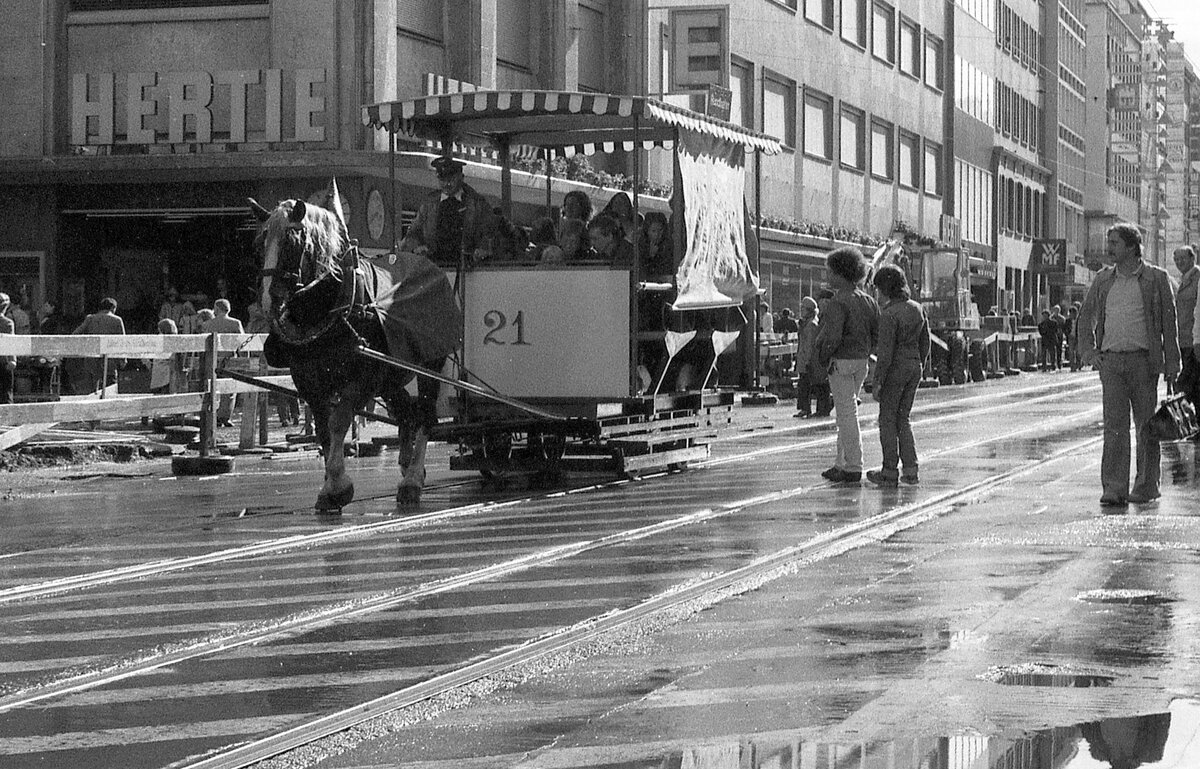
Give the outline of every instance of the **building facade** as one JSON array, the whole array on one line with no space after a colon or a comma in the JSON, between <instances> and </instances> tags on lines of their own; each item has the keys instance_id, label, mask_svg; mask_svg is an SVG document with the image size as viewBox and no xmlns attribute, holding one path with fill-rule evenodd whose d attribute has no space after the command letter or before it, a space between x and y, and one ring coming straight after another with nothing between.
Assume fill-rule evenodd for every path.
<instances>
[{"instance_id":1,"label":"building facade","mask_svg":"<svg viewBox=\"0 0 1200 769\"><path fill-rule=\"evenodd\" d=\"M1034 241L1061 238L1072 261L1098 264L1097 229L1118 218L1146 226L1149 258L1168 263L1170 248L1200 234L1200 167L1196 76L1182 49L1134 0L580 0L14 0L0 39L0 100L11 107L0 125L0 200L10 214L1 225L0 286L33 308L50 298L69 316L83 315L101 295L115 295L132 329L147 330L166 286L209 298L228 289L236 306L251 302L257 266L245 201L307 197L335 176L347 202L351 232L368 251L392 248L405 221L434 183L427 164L434 147L401 141L393 173L385 134L361 125L362 104L477 87L649 93L706 110L727 102L729 120L779 137L788 151L746 171L762 180L763 237L760 270L773 305L794 307L824 279L824 253L842 243L879 243L897 227L969 248L978 308L1033 309L1085 285L1091 273L1076 264L1065 279L1054 283L1028 270ZM486 157L468 166L469 182L497 200L500 177ZM528 225L545 193L533 183L515 185L518 219ZM662 186L671 183L670 164L640 156L637 164ZM630 171L633 159L619 154L592 161L610 171ZM611 191L588 189L598 208Z\"/></svg>"}]
</instances>

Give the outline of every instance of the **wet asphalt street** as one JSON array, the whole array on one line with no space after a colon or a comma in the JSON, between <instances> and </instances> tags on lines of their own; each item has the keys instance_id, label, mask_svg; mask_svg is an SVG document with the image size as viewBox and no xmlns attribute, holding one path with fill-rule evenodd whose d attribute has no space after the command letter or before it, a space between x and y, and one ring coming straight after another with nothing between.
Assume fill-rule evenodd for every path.
<instances>
[{"instance_id":1,"label":"wet asphalt street","mask_svg":"<svg viewBox=\"0 0 1200 769\"><path fill-rule=\"evenodd\" d=\"M241 460L235 474L209 479L173 479L164 463L133 464L107 474L44 470L38 483L12 486L0 510L0 766L180 766L396 692L412 692L409 705L270 760L272 766L789 767L1104 767L1133 754L1146 766L1200 766L1200 672L1195 644L1200 580L1200 467L1192 444L1165 444L1163 499L1113 512L1098 507L1099 390L1095 375L1062 373L921 391L914 417L922 459L920 487L831 486L820 479L833 454L831 421L794 420L787 405L740 409L742 429L714 443L710 462L686 472L615 483L588 477L573 494L516 488L500 501L469 475L448 472L445 446L432 453L430 486L419 514L395 514L393 455L351 461L360 497L339 520L310 514L321 469L313 455ZM429 691L419 688L571 628L628 612L730 574L735 577L576 643ZM877 467L879 451L867 401L867 465Z\"/></svg>"}]
</instances>

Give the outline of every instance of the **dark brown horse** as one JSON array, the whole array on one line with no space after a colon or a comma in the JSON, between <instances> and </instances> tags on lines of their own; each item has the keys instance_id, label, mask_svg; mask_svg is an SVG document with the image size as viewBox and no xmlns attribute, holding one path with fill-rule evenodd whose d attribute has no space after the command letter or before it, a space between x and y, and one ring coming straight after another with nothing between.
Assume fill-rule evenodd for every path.
<instances>
[{"instance_id":1,"label":"dark brown horse","mask_svg":"<svg viewBox=\"0 0 1200 769\"><path fill-rule=\"evenodd\" d=\"M345 471L344 440L356 413L380 397L399 424L401 479L398 486L397 505L417 503L425 479L425 454L429 430L436 424L437 381L426 377L418 379L415 399L406 388L415 376L364 358L357 351L362 346L438 372L458 345L462 322L447 277L429 260L409 253L368 260L349 244L342 219L326 209L297 200L285 200L269 212L252 200L250 204L263 225L259 238L263 257L260 302L272 325L264 353L272 366L289 367L298 392L312 409L325 467L325 479L315 504L319 512L336 513L353 499L353 483Z\"/></svg>"}]
</instances>

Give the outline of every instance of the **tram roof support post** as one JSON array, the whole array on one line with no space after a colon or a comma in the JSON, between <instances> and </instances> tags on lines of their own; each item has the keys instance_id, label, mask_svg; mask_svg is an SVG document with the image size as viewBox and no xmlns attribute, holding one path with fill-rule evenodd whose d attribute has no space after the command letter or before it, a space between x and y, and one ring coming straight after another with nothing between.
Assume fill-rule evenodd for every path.
<instances>
[{"instance_id":1,"label":"tram roof support post","mask_svg":"<svg viewBox=\"0 0 1200 769\"><path fill-rule=\"evenodd\" d=\"M631 325L630 360L629 368L631 393L638 393L640 384L638 372L639 361L638 334L641 326L637 288L642 272L640 246L640 233L636 232L640 214L639 210L640 206L639 189L641 185L640 123L636 112L633 116L632 179L632 198L633 220L631 225L636 231L632 233L633 261L630 276L630 311Z\"/></svg>"},{"instance_id":2,"label":"tram roof support post","mask_svg":"<svg viewBox=\"0 0 1200 769\"><path fill-rule=\"evenodd\" d=\"M510 142L507 136L497 140L501 170L501 209L504 217L510 221L512 220L512 178L510 148Z\"/></svg>"},{"instance_id":3,"label":"tram roof support post","mask_svg":"<svg viewBox=\"0 0 1200 769\"><path fill-rule=\"evenodd\" d=\"M756 148L754 159L754 198L755 236L756 242L754 270L762 281L761 264L762 238L761 233L761 207L762 151ZM761 386L760 360L761 328L760 310L761 302L755 295L753 312L754 322L754 353L752 361L753 371L753 389L758 390Z\"/></svg>"},{"instance_id":4,"label":"tram roof support post","mask_svg":"<svg viewBox=\"0 0 1200 769\"><path fill-rule=\"evenodd\" d=\"M391 215L392 251L398 252L401 239L400 230L402 207L399 202L396 171L396 149L397 143L396 132L389 126L388 130L389 144L389 180Z\"/></svg>"},{"instance_id":5,"label":"tram roof support post","mask_svg":"<svg viewBox=\"0 0 1200 769\"><path fill-rule=\"evenodd\" d=\"M546 166L546 216L553 219L552 184L553 186L553 165L552 167L553 154L550 148L543 148L543 156Z\"/></svg>"}]
</instances>

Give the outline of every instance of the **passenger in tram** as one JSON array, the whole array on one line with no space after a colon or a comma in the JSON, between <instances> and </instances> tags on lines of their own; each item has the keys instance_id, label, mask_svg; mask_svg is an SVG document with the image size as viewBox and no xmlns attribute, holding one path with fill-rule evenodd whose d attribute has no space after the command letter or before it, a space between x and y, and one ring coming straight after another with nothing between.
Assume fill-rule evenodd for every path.
<instances>
[{"instance_id":1,"label":"passenger in tram","mask_svg":"<svg viewBox=\"0 0 1200 769\"><path fill-rule=\"evenodd\" d=\"M587 258L590 250L585 223L581 220L575 219L566 219L560 222L557 245L557 255L552 248L544 257L544 261L551 261L555 258L564 263L569 263L581 261Z\"/></svg>"},{"instance_id":2,"label":"passenger in tram","mask_svg":"<svg viewBox=\"0 0 1200 769\"><path fill-rule=\"evenodd\" d=\"M632 201L628 193L619 190L612 197L608 203L598 216L608 216L618 223L620 231L620 237L631 245L635 242L635 238L639 237L640 221L635 221L635 215Z\"/></svg>"},{"instance_id":3,"label":"passenger in tram","mask_svg":"<svg viewBox=\"0 0 1200 769\"><path fill-rule=\"evenodd\" d=\"M530 262L553 261L555 256L552 252L550 259L546 259L546 253L548 249L553 249L557 252L557 261L561 261L561 251L557 245L557 234L553 220L548 217L541 217L534 222L529 237L530 242L524 254L524 260Z\"/></svg>"},{"instance_id":4,"label":"passenger in tram","mask_svg":"<svg viewBox=\"0 0 1200 769\"><path fill-rule=\"evenodd\" d=\"M457 267L462 254L470 261L483 261L489 256L488 251L495 226L493 208L487 200L464 181L463 171L466 163L448 156L434 158L430 165L436 174L439 189L428 196L420 206L415 220L399 246L400 250L424 255L443 268Z\"/></svg>"},{"instance_id":5,"label":"passenger in tram","mask_svg":"<svg viewBox=\"0 0 1200 769\"><path fill-rule=\"evenodd\" d=\"M593 210L591 201L587 194L579 190L572 190L565 194L561 208L561 221L576 220L585 225L591 220Z\"/></svg>"},{"instance_id":6,"label":"passenger in tram","mask_svg":"<svg viewBox=\"0 0 1200 769\"><path fill-rule=\"evenodd\" d=\"M866 275L867 267L865 258L859 248L843 247L830 252L826 258L830 284L835 293L822 312L822 320L816 342L818 360L829 370L829 384L834 404L838 434L835 463L821 475L834 483L858 483L862 476L862 442L858 416L858 395L867 374L869 357L877 345L879 326L879 310L877 302L861 288L860 284Z\"/></svg>"},{"instance_id":7,"label":"passenger in tram","mask_svg":"<svg viewBox=\"0 0 1200 769\"><path fill-rule=\"evenodd\" d=\"M589 222L587 226L588 237L592 247L594 258L608 263L615 267L631 268L633 263L633 248L631 243L623 238L620 223L612 217L602 213Z\"/></svg>"},{"instance_id":8,"label":"passenger in tram","mask_svg":"<svg viewBox=\"0 0 1200 769\"><path fill-rule=\"evenodd\" d=\"M650 212L645 215L643 231L639 247L643 279L662 282L672 282L676 269L674 250L667 216L660 212Z\"/></svg>"}]
</instances>

